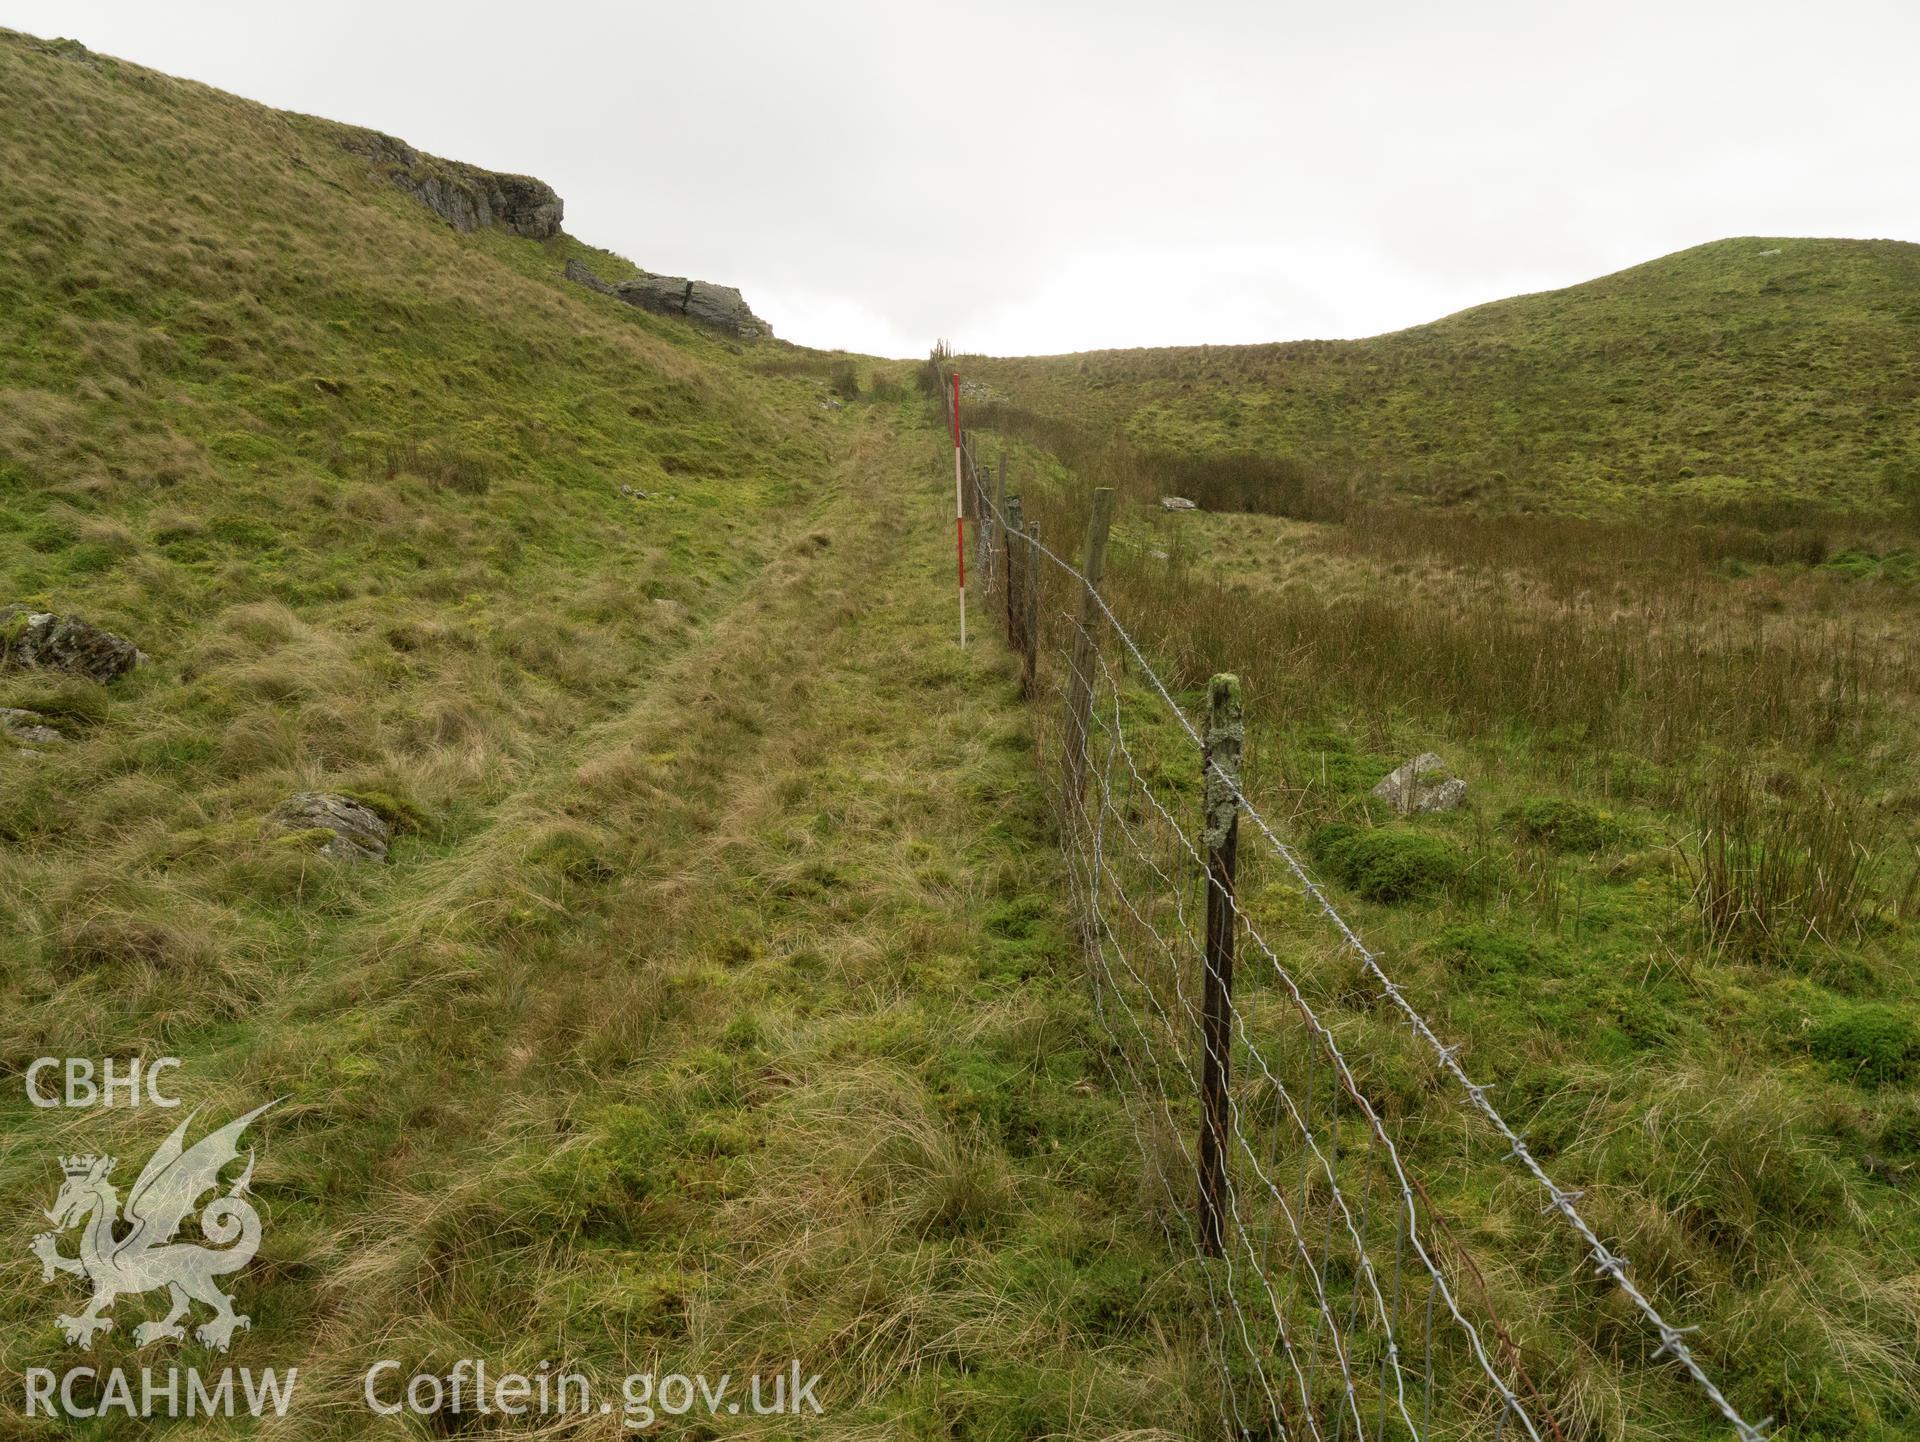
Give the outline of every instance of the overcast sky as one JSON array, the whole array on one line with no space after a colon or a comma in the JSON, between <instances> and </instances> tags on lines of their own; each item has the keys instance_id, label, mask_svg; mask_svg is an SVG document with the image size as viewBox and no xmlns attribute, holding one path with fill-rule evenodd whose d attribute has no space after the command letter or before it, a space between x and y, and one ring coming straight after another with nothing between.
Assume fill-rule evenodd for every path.
<instances>
[{"instance_id":1,"label":"overcast sky","mask_svg":"<svg viewBox=\"0 0 1920 1442\"><path fill-rule=\"evenodd\" d=\"M785 338L904 357L944 335L966 350L1032 354L1114 346L1358 336L1406 326L1503 295L1575 282L1710 239L1747 234L1919 238L1920 3L1873 0L1537 4L1508 0L1084 3L490 3L0 0L0 23L46 36L71 35L96 49L276 105L381 128L437 154L542 177L564 196L568 231L652 270L735 284Z\"/></svg>"}]
</instances>

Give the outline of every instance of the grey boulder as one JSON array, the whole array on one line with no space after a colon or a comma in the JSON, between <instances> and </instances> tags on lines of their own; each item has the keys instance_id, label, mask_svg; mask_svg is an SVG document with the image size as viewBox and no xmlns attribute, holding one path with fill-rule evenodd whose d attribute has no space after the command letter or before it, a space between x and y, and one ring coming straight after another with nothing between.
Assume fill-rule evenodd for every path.
<instances>
[{"instance_id":1,"label":"grey boulder","mask_svg":"<svg viewBox=\"0 0 1920 1442\"><path fill-rule=\"evenodd\" d=\"M318 847L319 854L340 861L385 860L391 833L388 824L371 809L347 797L330 793L298 793L279 804L264 818L269 828L291 833L322 831L332 832L332 838Z\"/></svg>"},{"instance_id":2,"label":"grey boulder","mask_svg":"<svg viewBox=\"0 0 1920 1442\"><path fill-rule=\"evenodd\" d=\"M1436 753L1428 752L1417 756L1399 766L1373 788L1371 795L1390 804L1401 814L1442 812L1454 810L1465 800L1468 788L1464 780L1451 775L1443 760Z\"/></svg>"},{"instance_id":3,"label":"grey boulder","mask_svg":"<svg viewBox=\"0 0 1920 1442\"><path fill-rule=\"evenodd\" d=\"M577 259L570 258L565 262L564 273L566 279L602 294L611 295L616 294L614 285L601 279L583 263Z\"/></svg>"},{"instance_id":4,"label":"grey boulder","mask_svg":"<svg viewBox=\"0 0 1920 1442\"><path fill-rule=\"evenodd\" d=\"M1195 511L1199 509L1196 503L1190 499L1177 496L1166 496L1161 498L1161 503L1163 510L1176 512Z\"/></svg>"},{"instance_id":5,"label":"grey boulder","mask_svg":"<svg viewBox=\"0 0 1920 1442\"><path fill-rule=\"evenodd\" d=\"M130 642L77 617L32 611L24 606L12 605L0 609L0 665L29 669L57 670L81 675L103 684L122 676L148 658Z\"/></svg>"},{"instance_id":6,"label":"grey boulder","mask_svg":"<svg viewBox=\"0 0 1920 1442\"><path fill-rule=\"evenodd\" d=\"M54 745L63 743L66 739L62 733L45 723L46 718L34 711L16 708L0 708L0 733L13 742L28 745Z\"/></svg>"},{"instance_id":7,"label":"grey boulder","mask_svg":"<svg viewBox=\"0 0 1920 1442\"><path fill-rule=\"evenodd\" d=\"M613 283L611 293L630 304L657 313L680 316L745 340L771 335L770 327L752 312L738 289L681 277L643 275Z\"/></svg>"}]
</instances>

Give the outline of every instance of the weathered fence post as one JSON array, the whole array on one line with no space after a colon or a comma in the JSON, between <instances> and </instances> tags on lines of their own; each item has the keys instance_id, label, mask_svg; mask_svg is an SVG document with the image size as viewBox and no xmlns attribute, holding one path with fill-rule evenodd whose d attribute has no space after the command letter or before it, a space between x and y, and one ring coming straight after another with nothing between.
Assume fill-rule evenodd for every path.
<instances>
[{"instance_id":1,"label":"weathered fence post","mask_svg":"<svg viewBox=\"0 0 1920 1442\"><path fill-rule=\"evenodd\" d=\"M1006 582L1006 620L1009 645L1017 648L1021 645L1019 626L1024 613L1020 589L1020 569L1016 564L1016 545L1022 537L1023 513L1021 497L1008 495L1005 499L1006 532L1004 543Z\"/></svg>"},{"instance_id":2,"label":"weathered fence post","mask_svg":"<svg viewBox=\"0 0 1920 1442\"><path fill-rule=\"evenodd\" d=\"M1068 683L1065 762L1065 797L1069 820L1079 812L1084 796L1087 743L1093 692L1090 672L1095 660L1094 634L1101 615L1098 595L1104 569L1104 556L1114 495L1111 487L1095 488L1086 536L1083 573L1085 579Z\"/></svg>"},{"instance_id":3,"label":"weathered fence post","mask_svg":"<svg viewBox=\"0 0 1920 1442\"><path fill-rule=\"evenodd\" d=\"M1206 859L1207 889L1202 1030L1201 1131L1199 1142L1200 1243L1204 1255L1223 1256L1225 1232L1229 1067L1236 912L1234 904L1239 803L1237 793L1244 740L1241 682L1231 674L1219 674L1210 679L1208 720L1203 760L1204 820L1202 839Z\"/></svg>"},{"instance_id":4,"label":"weathered fence post","mask_svg":"<svg viewBox=\"0 0 1920 1442\"><path fill-rule=\"evenodd\" d=\"M1023 699L1031 701L1037 692L1037 660L1039 633L1038 601L1041 575L1036 548L1040 538L1040 529L1038 521L1025 523L1023 530L1026 539L1022 581L1023 593L1023 619L1022 632L1023 654L1021 693Z\"/></svg>"}]
</instances>

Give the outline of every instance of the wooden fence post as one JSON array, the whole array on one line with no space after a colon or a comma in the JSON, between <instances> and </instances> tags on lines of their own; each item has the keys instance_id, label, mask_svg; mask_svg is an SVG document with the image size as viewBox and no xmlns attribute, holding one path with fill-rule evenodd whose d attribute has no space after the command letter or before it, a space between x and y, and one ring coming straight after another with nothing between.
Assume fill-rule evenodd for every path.
<instances>
[{"instance_id":1,"label":"wooden fence post","mask_svg":"<svg viewBox=\"0 0 1920 1442\"><path fill-rule=\"evenodd\" d=\"M1041 539L1038 521L1025 523L1023 530L1026 540L1022 582L1023 594L1023 619L1022 632L1023 656L1021 694L1023 699L1032 701L1037 691L1037 657L1039 633L1038 600L1041 576L1035 544Z\"/></svg>"},{"instance_id":2,"label":"wooden fence post","mask_svg":"<svg viewBox=\"0 0 1920 1442\"><path fill-rule=\"evenodd\" d=\"M1097 654L1093 637L1101 619L1098 594L1104 571L1104 556L1114 495L1112 487L1095 488L1086 536L1083 569L1086 585L1082 595L1078 626L1072 648L1072 663L1068 681L1065 764L1066 801L1069 821L1079 813L1084 798L1087 745L1093 690L1090 672Z\"/></svg>"},{"instance_id":3,"label":"wooden fence post","mask_svg":"<svg viewBox=\"0 0 1920 1442\"><path fill-rule=\"evenodd\" d=\"M1006 618L1008 643L1017 649L1021 645L1019 627L1024 613L1020 590L1020 570L1016 563L1016 547L1022 537L1023 515L1021 497L1008 495L1005 499L1006 530L1004 549L1006 584Z\"/></svg>"},{"instance_id":4,"label":"wooden fence post","mask_svg":"<svg viewBox=\"0 0 1920 1442\"><path fill-rule=\"evenodd\" d=\"M1203 762L1204 820L1202 839L1206 860L1207 888L1202 1031L1201 1127L1199 1152L1200 1247L1205 1256L1222 1257L1226 1237L1229 1061L1236 920L1234 901L1239 803L1237 794L1244 741L1243 707L1240 681L1230 673L1213 676L1209 685L1209 711Z\"/></svg>"}]
</instances>

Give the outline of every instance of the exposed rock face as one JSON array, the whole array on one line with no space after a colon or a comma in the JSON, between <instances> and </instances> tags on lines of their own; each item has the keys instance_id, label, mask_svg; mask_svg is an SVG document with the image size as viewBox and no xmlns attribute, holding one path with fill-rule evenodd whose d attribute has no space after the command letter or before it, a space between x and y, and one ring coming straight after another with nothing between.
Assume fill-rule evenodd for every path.
<instances>
[{"instance_id":1,"label":"exposed rock face","mask_svg":"<svg viewBox=\"0 0 1920 1442\"><path fill-rule=\"evenodd\" d=\"M298 793L280 804L264 819L270 827L293 833L317 831L331 832L333 837L318 848L320 854L343 862L384 861L391 833L386 821L370 809L346 797L329 793Z\"/></svg>"},{"instance_id":2,"label":"exposed rock face","mask_svg":"<svg viewBox=\"0 0 1920 1442\"><path fill-rule=\"evenodd\" d=\"M612 295L616 293L612 284L602 280L579 260L569 258L564 266L565 278L602 294Z\"/></svg>"},{"instance_id":3,"label":"exposed rock face","mask_svg":"<svg viewBox=\"0 0 1920 1442\"><path fill-rule=\"evenodd\" d=\"M665 314L683 316L744 340L772 335L771 328L751 311L739 290L681 277L640 276L612 283L604 281L579 260L569 258L563 270L567 279L602 294L612 295L638 307Z\"/></svg>"},{"instance_id":4,"label":"exposed rock face","mask_svg":"<svg viewBox=\"0 0 1920 1442\"><path fill-rule=\"evenodd\" d=\"M1373 788L1372 795L1391 804L1400 813L1451 811L1465 800L1468 788L1465 781L1451 775L1442 759L1435 753L1428 752L1419 755L1398 767Z\"/></svg>"},{"instance_id":5,"label":"exposed rock face","mask_svg":"<svg viewBox=\"0 0 1920 1442\"><path fill-rule=\"evenodd\" d=\"M659 313L682 316L745 340L771 335L770 327L752 312L738 289L685 278L644 275L615 283L610 292L630 304Z\"/></svg>"},{"instance_id":6,"label":"exposed rock face","mask_svg":"<svg viewBox=\"0 0 1920 1442\"><path fill-rule=\"evenodd\" d=\"M0 733L13 742L25 745L51 745L63 743L66 738L56 729L45 724L46 719L37 712L16 708L0 708Z\"/></svg>"},{"instance_id":7,"label":"exposed rock face","mask_svg":"<svg viewBox=\"0 0 1920 1442\"><path fill-rule=\"evenodd\" d=\"M563 201L548 185L532 177L494 172L417 152L398 139L371 131L355 131L343 142L349 150L370 160L373 171L407 192L462 233L496 225L524 238L545 239L561 233Z\"/></svg>"},{"instance_id":8,"label":"exposed rock face","mask_svg":"<svg viewBox=\"0 0 1920 1442\"><path fill-rule=\"evenodd\" d=\"M17 605L0 607L0 665L34 669L51 669L82 675L102 684L116 679L147 659L132 643L76 617L33 611Z\"/></svg>"}]
</instances>

